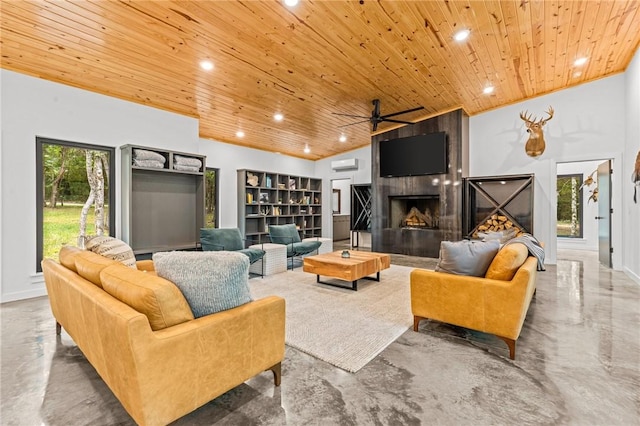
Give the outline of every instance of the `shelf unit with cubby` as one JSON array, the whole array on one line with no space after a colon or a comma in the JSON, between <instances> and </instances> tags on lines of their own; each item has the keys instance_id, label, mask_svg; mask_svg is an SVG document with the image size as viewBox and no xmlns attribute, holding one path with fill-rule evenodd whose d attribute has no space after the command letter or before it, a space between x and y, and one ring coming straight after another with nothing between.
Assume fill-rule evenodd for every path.
<instances>
[{"instance_id":1,"label":"shelf unit with cubby","mask_svg":"<svg viewBox=\"0 0 640 426\"><path fill-rule=\"evenodd\" d=\"M205 212L205 183L206 157L200 155L134 145L125 145L121 147L122 199L122 239L130 245L138 259L149 258L154 252L174 250L192 250L198 247L200 228L204 226Z\"/></svg>"},{"instance_id":2,"label":"shelf unit with cubby","mask_svg":"<svg viewBox=\"0 0 640 426\"><path fill-rule=\"evenodd\" d=\"M242 169L238 171L238 226L248 244L269 242L269 225L295 224L299 232L301 238L322 237L322 179L279 173Z\"/></svg>"}]
</instances>

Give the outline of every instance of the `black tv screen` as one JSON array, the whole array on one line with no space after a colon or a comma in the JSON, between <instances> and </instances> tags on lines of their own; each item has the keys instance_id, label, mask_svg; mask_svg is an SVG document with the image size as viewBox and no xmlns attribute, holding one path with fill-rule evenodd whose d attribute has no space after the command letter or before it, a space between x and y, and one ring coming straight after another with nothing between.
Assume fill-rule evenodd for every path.
<instances>
[{"instance_id":1,"label":"black tv screen","mask_svg":"<svg viewBox=\"0 0 640 426\"><path fill-rule=\"evenodd\" d=\"M412 176L419 175L444 174L448 172L447 145L447 138L445 132L434 133L381 141L379 145L379 155L380 177Z\"/></svg>"}]
</instances>

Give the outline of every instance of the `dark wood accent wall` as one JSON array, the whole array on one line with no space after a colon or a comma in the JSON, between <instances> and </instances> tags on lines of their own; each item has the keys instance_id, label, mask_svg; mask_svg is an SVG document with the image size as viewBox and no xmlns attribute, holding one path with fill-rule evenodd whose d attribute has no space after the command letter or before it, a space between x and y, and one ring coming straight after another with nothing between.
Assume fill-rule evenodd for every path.
<instances>
[{"instance_id":1,"label":"dark wood accent wall","mask_svg":"<svg viewBox=\"0 0 640 426\"><path fill-rule=\"evenodd\" d=\"M461 109L377 135L372 138L372 187L373 193L372 236L372 251L438 258L440 241L447 240L454 241L462 239L462 178L467 175L467 165L463 164L464 152L468 146L468 116ZM433 133L445 131L448 139L448 150L449 170L448 174L402 177L380 177L379 166L379 141L423 134ZM390 204L389 197L396 196L418 196L421 195L438 195L440 200L440 221L438 229L406 229L389 227Z\"/></svg>"}]
</instances>

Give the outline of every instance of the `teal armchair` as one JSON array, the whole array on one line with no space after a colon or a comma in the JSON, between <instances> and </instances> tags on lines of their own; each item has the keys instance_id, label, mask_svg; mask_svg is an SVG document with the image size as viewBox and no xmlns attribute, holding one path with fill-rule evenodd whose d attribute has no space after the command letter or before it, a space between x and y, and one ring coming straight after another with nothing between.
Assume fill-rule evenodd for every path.
<instances>
[{"instance_id":1,"label":"teal armchair","mask_svg":"<svg viewBox=\"0 0 640 426\"><path fill-rule=\"evenodd\" d=\"M200 233L200 240L203 251L237 251L244 254L249 258L250 264L252 264L263 258L265 254L264 250L253 248L245 248L245 243L238 228L201 228ZM261 276L264 276L264 263L263 261Z\"/></svg>"},{"instance_id":2,"label":"teal armchair","mask_svg":"<svg viewBox=\"0 0 640 426\"><path fill-rule=\"evenodd\" d=\"M284 225L269 225L269 234L272 243L286 245L287 249L287 258L291 259L291 269L293 269L293 259L296 257L302 256L318 250L318 249L322 243L321 241L301 241L298 231L294 224L288 224Z\"/></svg>"}]
</instances>

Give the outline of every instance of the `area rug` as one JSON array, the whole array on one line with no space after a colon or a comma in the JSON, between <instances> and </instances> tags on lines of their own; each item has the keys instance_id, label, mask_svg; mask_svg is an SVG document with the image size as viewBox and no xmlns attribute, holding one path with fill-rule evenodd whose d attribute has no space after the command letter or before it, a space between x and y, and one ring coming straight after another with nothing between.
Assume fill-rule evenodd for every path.
<instances>
[{"instance_id":1,"label":"area rug","mask_svg":"<svg viewBox=\"0 0 640 426\"><path fill-rule=\"evenodd\" d=\"M349 290L316 283L316 275L304 272L301 268L272 276L250 279L251 295L256 299L271 295L282 296L286 301L286 344L349 372L356 372L405 332L412 324L409 278L411 267L393 265L380 273L380 282L363 279L358 281L358 291ZM351 284L323 277L322 281Z\"/></svg>"}]
</instances>

